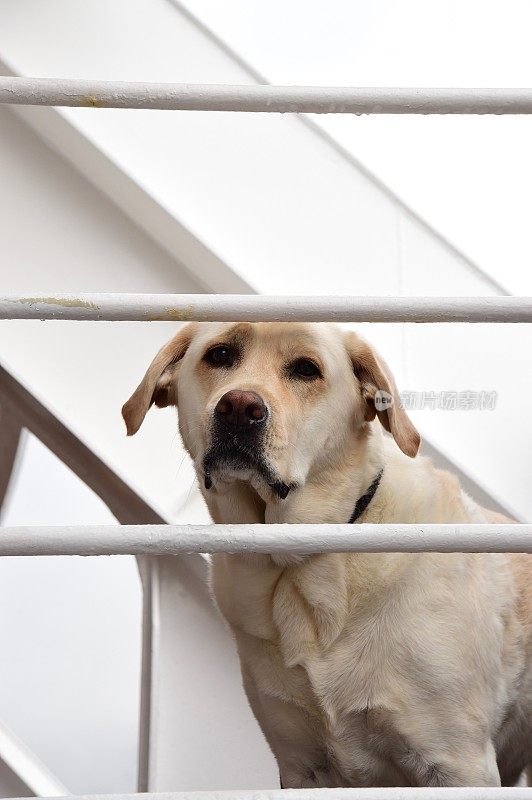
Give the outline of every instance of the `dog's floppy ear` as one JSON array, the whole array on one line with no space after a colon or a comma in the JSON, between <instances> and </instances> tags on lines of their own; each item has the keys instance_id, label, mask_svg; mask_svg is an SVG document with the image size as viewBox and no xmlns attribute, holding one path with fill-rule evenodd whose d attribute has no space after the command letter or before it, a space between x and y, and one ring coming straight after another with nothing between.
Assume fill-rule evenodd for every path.
<instances>
[{"instance_id":1,"label":"dog's floppy ear","mask_svg":"<svg viewBox=\"0 0 532 800\"><path fill-rule=\"evenodd\" d=\"M346 334L346 346L353 366L353 370L361 385L362 396L365 402L365 420L371 421L377 416L385 429L392 434L397 444L406 455L413 457L417 454L420 443L420 435L402 407L398 390L392 375L387 365L375 352L370 345L353 332Z\"/></svg>"},{"instance_id":2,"label":"dog's floppy ear","mask_svg":"<svg viewBox=\"0 0 532 800\"><path fill-rule=\"evenodd\" d=\"M182 328L156 355L138 387L122 408L122 415L126 424L128 437L134 434L139 430L147 412L153 403L161 408L171 405L176 405L174 382L178 362L182 359L197 329L197 323L191 323Z\"/></svg>"}]
</instances>

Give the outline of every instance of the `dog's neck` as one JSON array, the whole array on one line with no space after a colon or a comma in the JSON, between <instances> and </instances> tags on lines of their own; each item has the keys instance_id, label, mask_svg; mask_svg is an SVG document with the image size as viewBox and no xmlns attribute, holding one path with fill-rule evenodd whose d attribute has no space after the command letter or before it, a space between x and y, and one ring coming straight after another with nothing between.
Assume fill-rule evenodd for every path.
<instances>
[{"instance_id":1,"label":"dog's neck","mask_svg":"<svg viewBox=\"0 0 532 800\"><path fill-rule=\"evenodd\" d=\"M214 521L221 523L345 523L349 521L359 498L367 492L375 477L383 467L384 461L382 434L378 425L368 425L363 429L347 437L342 448L326 457L310 472L304 485L291 491L287 498L282 500L272 495L270 500L263 500L250 484L237 481L225 487L222 492L205 490L204 496Z\"/></svg>"}]
</instances>

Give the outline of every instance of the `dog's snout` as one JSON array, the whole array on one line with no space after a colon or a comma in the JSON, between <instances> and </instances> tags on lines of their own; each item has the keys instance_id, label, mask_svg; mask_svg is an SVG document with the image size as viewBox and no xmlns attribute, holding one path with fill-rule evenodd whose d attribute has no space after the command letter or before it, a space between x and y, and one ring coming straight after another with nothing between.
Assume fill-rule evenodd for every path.
<instances>
[{"instance_id":1,"label":"dog's snout","mask_svg":"<svg viewBox=\"0 0 532 800\"><path fill-rule=\"evenodd\" d=\"M233 390L226 393L221 397L216 406L214 412L215 418L220 422L229 427L236 429L244 429L258 423L264 422L268 416L268 412L265 403L257 393L251 391Z\"/></svg>"}]
</instances>

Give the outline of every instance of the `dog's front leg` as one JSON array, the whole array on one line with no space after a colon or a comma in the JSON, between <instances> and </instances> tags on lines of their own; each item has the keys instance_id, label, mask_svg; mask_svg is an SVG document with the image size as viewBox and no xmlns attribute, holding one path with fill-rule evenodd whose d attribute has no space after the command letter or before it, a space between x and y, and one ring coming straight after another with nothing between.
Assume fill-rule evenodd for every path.
<instances>
[{"instance_id":1,"label":"dog's front leg","mask_svg":"<svg viewBox=\"0 0 532 800\"><path fill-rule=\"evenodd\" d=\"M280 784L282 789L307 788L336 788L347 785L339 782L333 771L326 767L324 769L303 767L298 764L289 764L280 770Z\"/></svg>"},{"instance_id":2,"label":"dog's front leg","mask_svg":"<svg viewBox=\"0 0 532 800\"><path fill-rule=\"evenodd\" d=\"M413 785L424 786L454 787L481 786L497 787L501 785L494 747L490 740L484 747L466 746L461 749L453 747L451 752L447 751L436 753L424 751L415 754L411 751L406 759L399 759L399 765L410 778Z\"/></svg>"},{"instance_id":3,"label":"dog's front leg","mask_svg":"<svg viewBox=\"0 0 532 800\"><path fill-rule=\"evenodd\" d=\"M320 735L320 725L318 720L295 703L283 700L260 692L252 679L243 668L243 680L246 693L254 714L277 761L280 775L281 788L307 788L347 786L335 768L329 761L326 748Z\"/></svg>"}]
</instances>

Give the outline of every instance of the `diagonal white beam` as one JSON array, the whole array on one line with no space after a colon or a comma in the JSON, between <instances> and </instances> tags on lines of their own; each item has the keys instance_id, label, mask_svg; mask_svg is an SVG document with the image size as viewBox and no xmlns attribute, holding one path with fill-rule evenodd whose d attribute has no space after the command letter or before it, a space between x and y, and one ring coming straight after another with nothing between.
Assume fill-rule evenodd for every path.
<instances>
[{"instance_id":1,"label":"diagonal white beam","mask_svg":"<svg viewBox=\"0 0 532 800\"><path fill-rule=\"evenodd\" d=\"M397 297L301 296L158 294L56 294L49 297L10 295L0 297L0 319L17 319L119 321L297 321L370 322L468 322L515 323L532 322L532 297L499 296L469 297Z\"/></svg>"},{"instance_id":2,"label":"diagonal white beam","mask_svg":"<svg viewBox=\"0 0 532 800\"><path fill-rule=\"evenodd\" d=\"M532 88L365 88L253 85L183 84L41 78L3 77L0 81L0 103L76 107L211 111L290 113L411 114L532 114Z\"/></svg>"},{"instance_id":3,"label":"diagonal white beam","mask_svg":"<svg viewBox=\"0 0 532 800\"><path fill-rule=\"evenodd\" d=\"M232 553L241 552L306 554L328 552L532 552L532 524L381 524L321 524L317 525L293 524L221 525L162 525L6 527L0 529L0 556L73 555L93 556L102 555L173 555L188 553Z\"/></svg>"},{"instance_id":4,"label":"diagonal white beam","mask_svg":"<svg viewBox=\"0 0 532 800\"><path fill-rule=\"evenodd\" d=\"M23 427L30 431L100 497L120 523L163 523L164 519L61 421L4 368L0 364L0 410L11 423L12 438L17 427ZM9 446L9 435L2 439L2 419L0 415L0 491L2 487L2 449ZM11 451L15 447L11 440Z\"/></svg>"},{"instance_id":5,"label":"diagonal white beam","mask_svg":"<svg viewBox=\"0 0 532 800\"><path fill-rule=\"evenodd\" d=\"M22 426L17 416L0 404L0 519L3 504L6 498L17 460L21 440L22 430Z\"/></svg>"},{"instance_id":6,"label":"diagonal white beam","mask_svg":"<svg viewBox=\"0 0 532 800\"><path fill-rule=\"evenodd\" d=\"M21 787L27 790L28 795L35 795L40 797L65 796L70 794L65 787L48 769L23 742L18 739L15 735L4 723L0 722L0 764L14 776L16 783L19 784L18 791L21 791Z\"/></svg>"}]
</instances>

